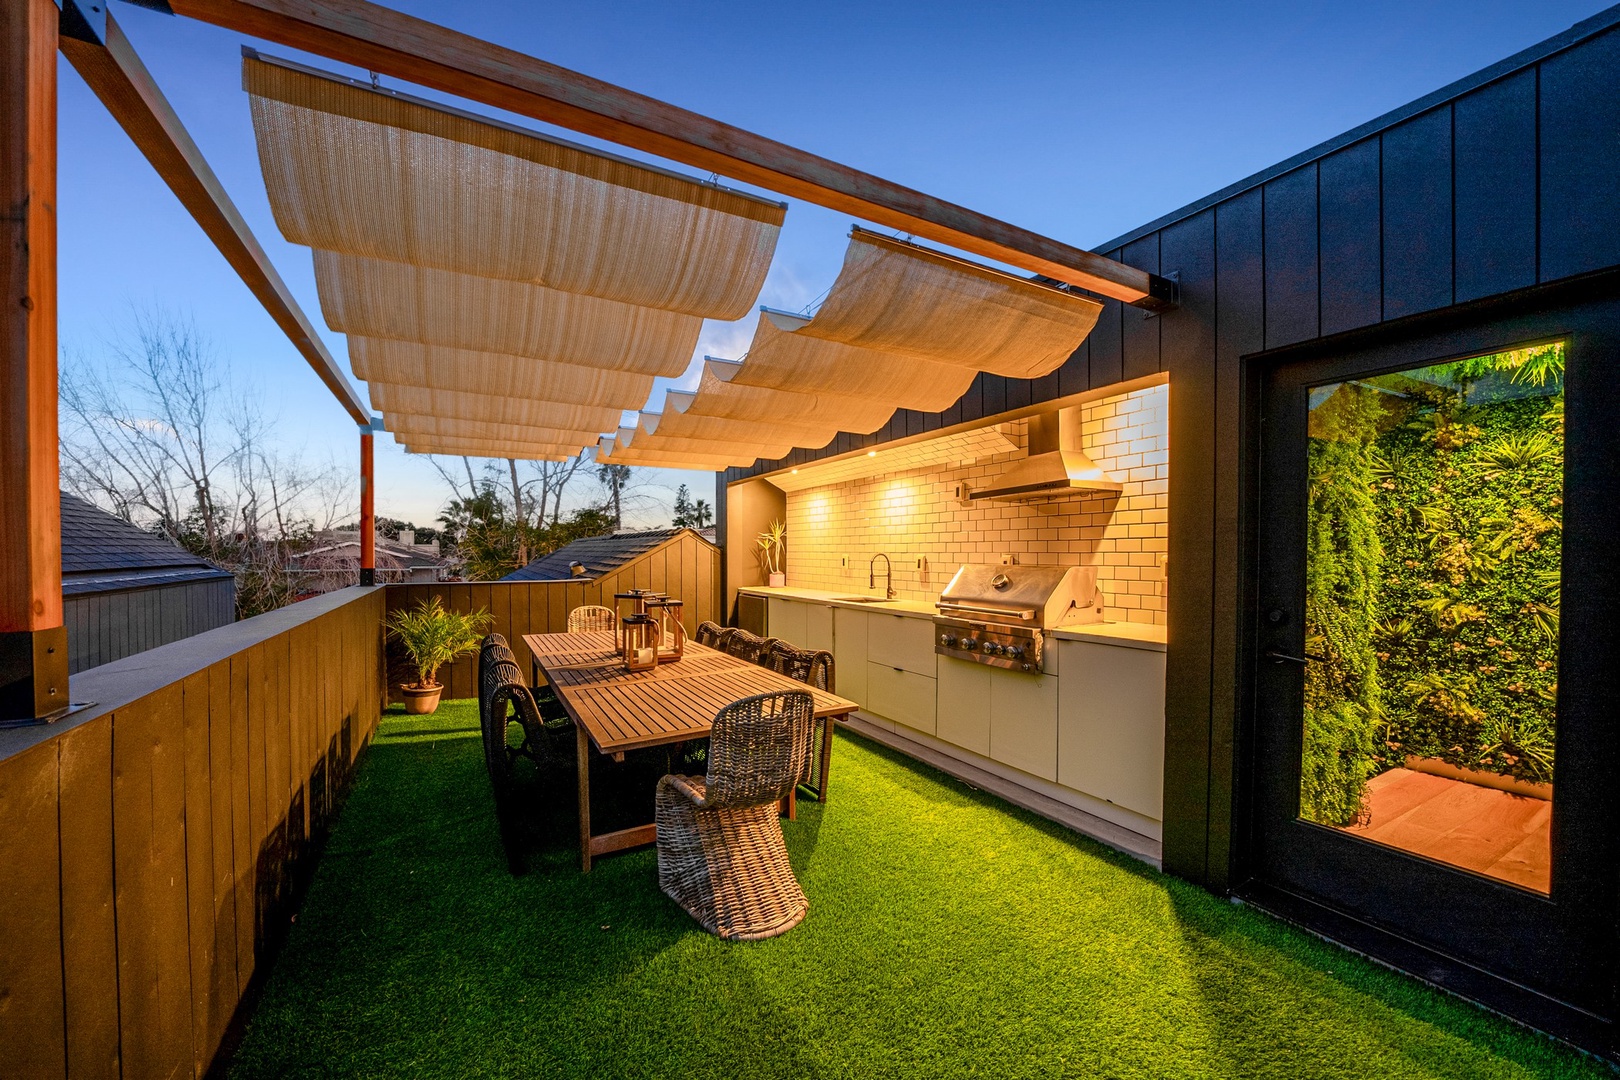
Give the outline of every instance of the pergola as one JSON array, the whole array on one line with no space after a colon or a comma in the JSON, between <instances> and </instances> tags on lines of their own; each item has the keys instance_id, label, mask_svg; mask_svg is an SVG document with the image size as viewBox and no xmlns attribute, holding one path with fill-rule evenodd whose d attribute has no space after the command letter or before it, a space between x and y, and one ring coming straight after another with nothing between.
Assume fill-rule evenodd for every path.
<instances>
[{"instance_id":1,"label":"pergola","mask_svg":"<svg viewBox=\"0 0 1620 1080\"><path fill-rule=\"evenodd\" d=\"M326 231L294 237L278 204L283 232L314 247L328 324L348 334L355 373L371 382L371 407L351 383L266 256L102 0L0 0L0 185L4 185L6 252L0 264L5 379L0 380L0 685L0 722L50 719L66 712L68 663L61 595L57 425L56 57L59 50L83 77L360 428L362 585L373 582L373 434L388 429L412 452L547 458L597 446L598 461L719 469L881 425L896 406L937 410L982 370L1028 377L1055 369L1089 330L1098 306L1086 293L1158 311L1174 301L1173 282L772 140L364 0L138 0L142 4L618 144L680 165L846 213L862 221L1038 275L1032 280L858 228L827 302L813 318L763 310L745 363L708 359L696 394L669 394L662 412L643 412L633 427L619 427L617 413L643 400L654 376L670 373L667 357L688 358L702 317L735 317L751 305L785 207L761 198L249 52L244 65L264 160L271 140L304 154L312 143L296 124L273 131L281 105L405 132L656 198L683 200L731 228L732 262L752 251L748 275L722 265L718 289L681 291L655 273L615 274L611 257L590 273L527 269L454 247L410 244L378 254L352 214L327 214ZM516 352L510 335L436 340L429 332L378 331L367 296L443 296L464 288L476 328L500 327L539 304L590 339L597 353L574 340L566 352ZM463 188L453 170L427 202ZM298 185L279 187L266 166L274 206ZM723 242L703 256L711 270L726 248ZM289 172L308 181L307 160Z\"/></svg>"}]
</instances>

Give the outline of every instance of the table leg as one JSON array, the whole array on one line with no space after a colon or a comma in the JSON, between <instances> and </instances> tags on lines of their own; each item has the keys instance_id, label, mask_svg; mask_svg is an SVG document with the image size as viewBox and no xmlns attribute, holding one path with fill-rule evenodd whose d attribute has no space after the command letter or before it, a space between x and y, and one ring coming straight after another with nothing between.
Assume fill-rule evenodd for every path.
<instances>
[{"instance_id":1,"label":"table leg","mask_svg":"<svg viewBox=\"0 0 1620 1080\"><path fill-rule=\"evenodd\" d=\"M820 789L818 793L818 801L826 803L829 781L830 761L835 728L835 718L827 717L824 721L824 730L821 750L820 771Z\"/></svg>"},{"instance_id":2,"label":"table leg","mask_svg":"<svg viewBox=\"0 0 1620 1080\"><path fill-rule=\"evenodd\" d=\"M590 739L584 727L576 724L577 767L578 781L579 825L582 872L590 873L592 863L591 840L589 774Z\"/></svg>"}]
</instances>

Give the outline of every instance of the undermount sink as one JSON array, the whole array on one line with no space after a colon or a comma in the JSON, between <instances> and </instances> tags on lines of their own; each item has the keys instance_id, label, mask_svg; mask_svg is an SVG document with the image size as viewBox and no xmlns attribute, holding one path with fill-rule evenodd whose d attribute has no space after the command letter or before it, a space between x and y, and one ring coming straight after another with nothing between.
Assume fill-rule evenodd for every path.
<instances>
[{"instance_id":1,"label":"undermount sink","mask_svg":"<svg viewBox=\"0 0 1620 1080\"><path fill-rule=\"evenodd\" d=\"M880 597L856 596L839 596L830 598L838 602L859 603L868 604L889 603L896 602L892 599Z\"/></svg>"}]
</instances>

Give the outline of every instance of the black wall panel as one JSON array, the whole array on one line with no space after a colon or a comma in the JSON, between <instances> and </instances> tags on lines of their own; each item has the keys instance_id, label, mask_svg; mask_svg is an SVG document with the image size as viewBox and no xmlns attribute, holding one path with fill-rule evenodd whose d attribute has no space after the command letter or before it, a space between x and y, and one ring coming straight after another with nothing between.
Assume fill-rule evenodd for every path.
<instances>
[{"instance_id":1,"label":"black wall panel","mask_svg":"<svg viewBox=\"0 0 1620 1080\"><path fill-rule=\"evenodd\" d=\"M1614 90L1620 78L1620 29L1611 31L1543 62L1540 75L1540 281L1550 281L1620 263L1620 95Z\"/></svg>"},{"instance_id":2,"label":"black wall panel","mask_svg":"<svg viewBox=\"0 0 1620 1080\"><path fill-rule=\"evenodd\" d=\"M1090 336L1086 339L1057 372L1060 397L1087 391L1090 387Z\"/></svg>"},{"instance_id":3,"label":"black wall panel","mask_svg":"<svg viewBox=\"0 0 1620 1080\"><path fill-rule=\"evenodd\" d=\"M1274 348L1317 337L1319 309L1317 165L1313 163L1282 176L1264 186L1265 328L1265 347Z\"/></svg>"},{"instance_id":4,"label":"black wall panel","mask_svg":"<svg viewBox=\"0 0 1620 1080\"><path fill-rule=\"evenodd\" d=\"M1160 320L1136 309L1123 309L1122 314L1122 378L1133 379L1158 373L1161 369ZM1153 274L1160 274L1160 234L1156 232L1124 247L1119 260L1126 264Z\"/></svg>"},{"instance_id":5,"label":"black wall panel","mask_svg":"<svg viewBox=\"0 0 1620 1080\"><path fill-rule=\"evenodd\" d=\"M1383 133L1384 319L1392 319L1449 305L1453 297L1451 149L1451 109L1447 107L1414 118Z\"/></svg>"},{"instance_id":6,"label":"black wall panel","mask_svg":"<svg viewBox=\"0 0 1620 1080\"><path fill-rule=\"evenodd\" d=\"M1533 285L1536 280L1537 129L1536 72L1532 68L1463 97L1454 104L1455 300L1462 302Z\"/></svg>"},{"instance_id":7,"label":"black wall panel","mask_svg":"<svg viewBox=\"0 0 1620 1080\"><path fill-rule=\"evenodd\" d=\"M1096 325L1088 339L1090 343L1090 386L1095 389L1122 380L1122 318L1141 317L1135 309L1127 309L1117 300L1103 300L1103 308Z\"/></svg>"},{"instance_id":8,"label":"black wall panel","mask_svg":"<svg viewBox=\"0 0 1620 1080\"><path fill-rule=\"evenodd\" d=\"M1320 288L1321 334L1328 335L1377 323L1382 315L1381 277L1380 166L1380 142L1371 138L1328 156L1320 162Z\"/></svg>"},{"instance_id":9,"label":"black wall panel","mask_svg":"<svg viewBox=\"0 0 1620 1080\"><path fill-rule=\"evenodd\" d=\"M1264 214L1262 191L1256 187L1222 203L1216 209L1217 304L1216 331L1218 354L1239 356L1259 351L1265 347L1266 325L1265 263L1263 236Z\"/></svg>"}]
</instances>

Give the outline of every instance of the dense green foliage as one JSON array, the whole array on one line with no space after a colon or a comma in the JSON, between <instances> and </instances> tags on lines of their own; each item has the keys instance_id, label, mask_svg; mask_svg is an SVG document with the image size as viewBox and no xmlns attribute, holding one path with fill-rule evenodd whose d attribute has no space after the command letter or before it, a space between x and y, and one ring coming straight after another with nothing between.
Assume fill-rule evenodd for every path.
<instances>
[{"instance_id":1,"label":"dense green foliage","mask_svg":"<svg viewBox=\"0 0 1620 1080\"><path fill-rule=\"evenodd\" d=\"M1603 1067L1488 1013L1141 864L868 743L840 734L830 803L801 802L797 821L783 823L792 862L812 905L805 923L780 939L726 944L704 933L657 888L655 852L647 848L602 859L590 875L579 874L567 778L550 801L555 839L530 857L526 875L509 874L483 769L475 703L447 701L433 718L386 716L315 871L314 881L229 1072L232 1077L740 1078L1015 1077L1214 1078L1566 1078L1609 1076Z\"/></svg>"},{"instance_id":2,"label":"dense green foliage","mask_svg":"<svg viewBox=\"0 0 1620 1080\"><path fill-rule=\"evenodd\" d=\"M1414 755L1536 782L1551 782L1555 726L1563 452L1562 346L1554 345L1445 364L1331 388L1311 416L1306 648L1326 658L1308 671L1300 813L1312 820L1339 825L1357 820L1367 778Z\"/></svg>"}]
</instances>

